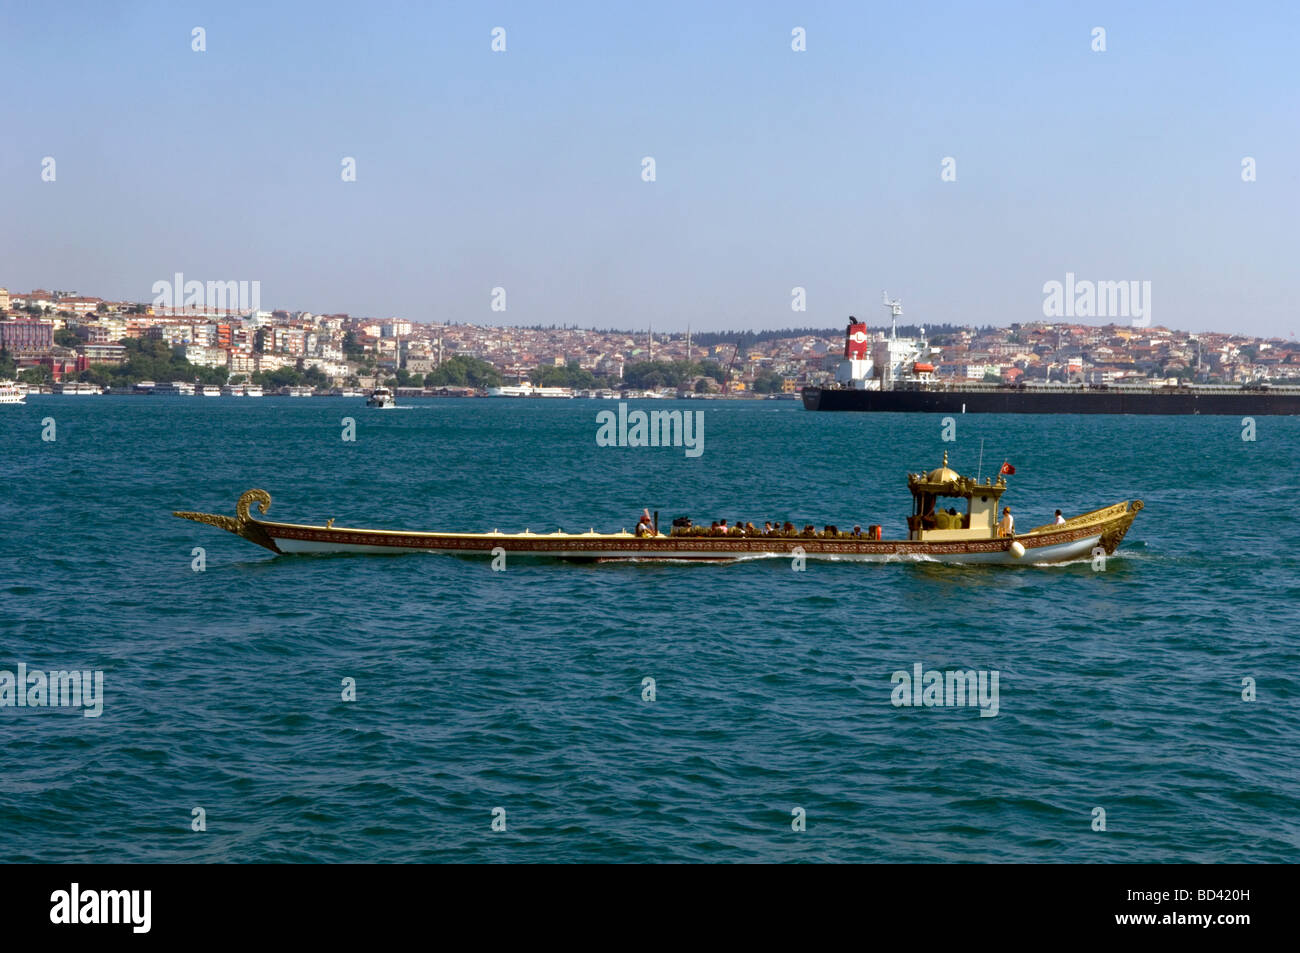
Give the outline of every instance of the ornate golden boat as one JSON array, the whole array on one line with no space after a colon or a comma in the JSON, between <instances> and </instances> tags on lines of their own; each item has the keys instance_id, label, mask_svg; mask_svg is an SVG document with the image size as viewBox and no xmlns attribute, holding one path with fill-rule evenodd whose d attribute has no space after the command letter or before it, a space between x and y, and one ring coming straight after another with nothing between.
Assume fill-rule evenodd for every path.
<instances>
[{"instance_id":1,"label":"ornate golden boat","mask_svg":"<svg viewBox=\"0 0 1300 953\"><path fill-rule=\"evenodd\" d=\"M1061 524L1040 526L1013 536L998 535L998 504L1007 487L1004 476L979 482L948 469L946 452L942 466L927 473L909 474L908 483L914 503L906 539L884 539L836 530L714 535L699 529L642 535L627 532L543 533L443 533L338 527L332 519L323 525L274 522L252 515L253 505L264 515L271 505L270 493L257 488L240 495L234 516L182 511L173 516L222 528L278 554L434 552L459 555L544 557L571 560L625 560L726 561L756 557L805 558L867 562L922 561L993 564L1045 564L1114 554L1143 504L1141 500L1125 501L1070 518ZM937 504L944 499L965 501L965 512L940 509Z\"/></svg>"}]
</instances>

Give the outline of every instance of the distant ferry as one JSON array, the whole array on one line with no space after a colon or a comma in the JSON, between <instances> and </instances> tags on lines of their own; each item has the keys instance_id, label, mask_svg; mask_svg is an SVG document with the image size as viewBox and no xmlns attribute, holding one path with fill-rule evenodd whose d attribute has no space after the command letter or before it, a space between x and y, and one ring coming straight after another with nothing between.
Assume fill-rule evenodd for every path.
<instances>
[{"instance_id":1,"label":"distant ferry","mask_svg":"<svg viewBox=\"0 0 1300 953\"><path fill-rule=\"evenodd\" d=\"M191 383L178 381L158 383L154 385L151 391L152 394L166 396L195 396L195 385Z\"/></svg>"},{"instance_id":2,"label":"distant ferry","mask_svg":"<svg viewBox=\"0 0 1300 953\"><path fill-rule=\"evenodd\" d=\"M25 404L25 394L13 381L0 381L0 404Z\"/></svg>"},{"instance_id":3,"label":"distant ferry","mask_svg":"<svg viewBox=\"0 0 1300 953\"><path fill-rule=\"evenodd\" d=\"M951 414L989 413L1201 415L1300 415L1300 386L1258 382L1239 385L1195 385L1162 382L1088 385L1057 383L1020 383L948 382L933 378L940 352L926 342L923 328L919 338L899 338L895 326L902 311L900 302L886 300L895 321L889 337L870 346L866 325L851 318L846 333L844 357L837 370L834 387L805 387L801 395L805 408L812 411L919 412Z\"/></svg>"},{"instance_id":4,"label":"distant ferry","mask_svg":"<svg viewBox=\"0 0 1300 953\"><path fill-rule=\"evenodd\" d=\"M251 397L263 397L263 389L261 385L252 383L243 385L243 390L244 396Z\"/></svg>"},{"instance_id":5,"label":"distant ferry","mask_svg":"<svg viewBox=\"0 0 1300 953\"><path fill-rule=\"evenodd\" d=\"M530 397L553 398L572 398L574 394L572 388L560 387L547 387L537 386L526 382L515 385L506 385L498 387L490 387L487 391L489 397Z\"/></svg>"},{"instance_id":6,"label":"distant ferry","mask_svg":"<svg viewBox=\"0 0 1300 953\"><path fill-rule=\"evenodd\" d=\"M220 392L222 396L233 396L240 397L245 396L244 384L233 384L227 383L221 387Z\"/></svg>"},{"instance_id":7,"label":"distant ferry","mask_svg":"<svg viewBox=\"0 0 1300 953\"><path fill-rule=\"evenodd\" d=\"M310 397L314 395L314 390L311 386L289 385L285 385L279 389L279 396L300 397Z\"/></svg>"},{"instance_id":8,"label":"distant ferry","mask_svg":"<svg viewBox=\"0 0 1300 953\"><path fill-rule=\"evenodd\" d=\"M221 388L215 385L203 385L200 391L200 395L204 397L217 397L221 396L222 392Z\"/></svg>"},{"instance_id":9,"label":"distant ferry","mask_svg":"<svg viewBox=\"0 0 1300 953\"><path fill-rule=\"evenodd\" d=\"M84 396L85 395L100 395L104 392L100 386L89 382L71 381L65 381L52 384L52 391L56 394Z\"/></svg>"}]
</instances>

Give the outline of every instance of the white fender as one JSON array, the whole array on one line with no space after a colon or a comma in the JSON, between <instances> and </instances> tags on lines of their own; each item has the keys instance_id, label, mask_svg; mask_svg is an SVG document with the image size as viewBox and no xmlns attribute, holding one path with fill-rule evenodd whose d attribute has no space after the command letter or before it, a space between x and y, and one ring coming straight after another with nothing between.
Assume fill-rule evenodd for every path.
<instances>
[{"instance_id":1,"label":"white fender","mask_svg":"<svg viewBox=\"0 0 1300 953\"><path fill-rule=\"evenodd\" d=\"M1010 551L1016 559L1024 556L1026 551L1024 546L1018 541L1013 541L1010 547Z\"/></svg>"}]
</instances>

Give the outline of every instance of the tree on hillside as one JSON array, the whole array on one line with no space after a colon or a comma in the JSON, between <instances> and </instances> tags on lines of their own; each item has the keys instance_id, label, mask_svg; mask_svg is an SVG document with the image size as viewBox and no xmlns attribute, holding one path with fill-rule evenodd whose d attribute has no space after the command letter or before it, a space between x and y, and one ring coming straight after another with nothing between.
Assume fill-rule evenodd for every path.
<instances>
[{"instance_id":1,"label":"tree on hillside","mask_svg":"<svg viewBox=\"0 0 1300 953\"><path fill-rule=\"evenodd\" d=\"M546 365L535 368L530 372L530 380L536 385L546 387L568 387L578 389L588 389L597 386L597 380L591 372L584 369L574 360L563 366Z\"/></svg>"},{"instance_id":2,"label":"tree on hillside","mask_svg":"<svg viewBox=\"0 0 1300 953\"><path fill-rule=\"evenodd\" d=\"M489 363L473 357L457 354L446 360L426 376L424 382L426 387L452 386L482 388L501 385L501 374Z\"/></svg>"}]
</instances>

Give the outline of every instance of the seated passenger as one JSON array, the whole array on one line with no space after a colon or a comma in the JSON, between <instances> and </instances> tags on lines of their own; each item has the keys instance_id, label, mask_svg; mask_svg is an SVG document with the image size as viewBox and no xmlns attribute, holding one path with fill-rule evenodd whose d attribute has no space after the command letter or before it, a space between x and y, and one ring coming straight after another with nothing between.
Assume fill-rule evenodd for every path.
<instances>
[{"instance_id":1,"label":"seated passenger","mask_svg":"<svg viewBox=\"0 0 1300 953\"><path fill-rule=\"evenodd\" d=\"M765 521L763 529L763 535L768 536L772 535L773 529L772 523L769 521Z\"/></svg>"},{"instance_id":2,"label":"seated passenger","mask_svg":"<svg viewBox=\"0 0 1300 953\"><path fill-rule=\"evenodd\" d=\"M862 538L862 531L860 525L854 525L852 532L852 538L858 539Z\"/></svg>"}]
</instances>

